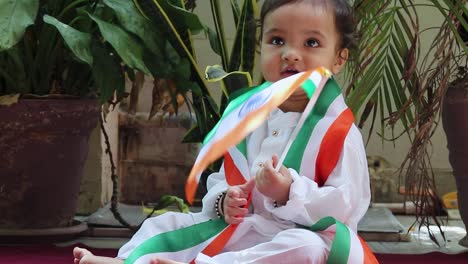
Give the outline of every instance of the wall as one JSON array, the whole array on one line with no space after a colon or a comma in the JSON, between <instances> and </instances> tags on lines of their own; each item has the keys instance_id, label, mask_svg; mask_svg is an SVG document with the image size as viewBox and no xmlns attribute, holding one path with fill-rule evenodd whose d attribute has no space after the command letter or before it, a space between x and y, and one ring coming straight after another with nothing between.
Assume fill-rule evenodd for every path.
<instances>
[{"instance_id":1,"label":"wall","mask_svg":"<svg viewBox=\"0 0 468 264\"><path fill-rule=\"evenodd\" d=\"M367 146L367 151L369 155L378 155L383 157L389 161L394 166L398 167L402 162L405 157L406 153L410 147L410 141L404 136L395 142L382 142L381 138L375 133L374 133L371 140ZM432 138L432 146L430 146L431 162L433 168L441 171L452 170L448 161L448 152L446 146L446 142L445 133L443 132L441 120L437 119L440 124ZM419 6L417 11L421 14L419 23L421 29L430 28L435 28L421 33L421 54L428 53L430 42L425 40L438 30L437 25L440 25L443 18L434 8L430 8L426 6ZM366 139L368 135L368 129L371 123L368 123L362 132ZM394 134L399 134L402 130L401 126L397 126ZM419 0L415 3L420 4L428 3L424 0ZM387 135L391 135L391 132L388 128L386 131ZM377 126L374 131L380 131L380 126ZM419 60L419 64L423 63Z\"/></svg>"},{"instance_id":2,"label":"wall","mask_svg":"<svg viewBox=\"0 0 468 264\"><path fill-rule=\"evenodd\" d=\"M102 157L94 153L102 153L104 148L99 143L97 131L90 142L92 148L82 186L82 195L80 198L80 212L85 213L92 212L110 200L111 190L112 186L110 180L110 166L105 152ZM403 160L410 146L409 142L406 138L402 138L394 143L384 142L374 133L367 147L368 155L377 156L381 156L389 162L391 167L398 167ZM431 148L431 159L432 165L441 176L439 177L447 178L451 170L448 160L448 153L446 147L445 133L444 135L441 125L432 138L433 144ZM203 34L193 36L198 61L201 68L204 69L207 65L220 64L220 58L211 49L207 40ZM442 18L432 9L425 7L420 7L420 12L424 13L420 20L421 28L426 28L439 24ZM214 28L211 19L211 13L209 1L197 1L196 13L200 16L203 22ZM116 115L116 110L109 117L107 124L108 130L110 134L114 153L116 153L117 134ZM140 98L142 99L147 98L147 100L141 100L141 104L140 109L149 109L151 95L151 87L147 85ZM235 36L233 23L225 23L228 46L232 45L234 34ZM232 16L229 5L229 1L219 1L222 7L223 13L227 21L232 21ZM210 89L217 99L221 94L220 87L216 84L211 84ZM431 30L422 34L423 52L429 48L428 43L424 41L424 36L431 35ZM371 124L366 124L366 126L362 131L363 137L366 139L368 135L368 128ZM424 4L426 0L418 0L417 3ZM454 179L448 179L451 185ZM378 131L380 127L376 127L374 131ZM402 131L398 127L395 131ZM259 80L258 77L253 80ZM114 156L115 161L118 158Z\"/></svg>"}]
</instances>

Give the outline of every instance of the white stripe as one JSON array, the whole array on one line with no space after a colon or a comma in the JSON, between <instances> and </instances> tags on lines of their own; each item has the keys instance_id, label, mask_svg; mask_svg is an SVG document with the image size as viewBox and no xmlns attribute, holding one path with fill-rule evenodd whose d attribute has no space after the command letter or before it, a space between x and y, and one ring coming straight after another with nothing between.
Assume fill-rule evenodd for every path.
<instances>
[{"instance_id":1,"label":"white stripe","mask_svg":"<svg viewBox=\"0 0 468 264\"><path fill-rule=\"evenodd\" d=\"M317 87L318 87L323 79L329 79L325 77L317 71L313 71L309 78L315 85Z\"/></svg>"},{"instance_id":2,"label":"white stripe","mask_svg":"<svg viewBox=\"0 0 468 264\"><path fill-rule=\"evenodd\" d=\"M350 233L351 240L350 251L348 261L347 263L352 264L360 263L364 263L364 252L362 247L361 242L354 231L349 228L348 229Z\"/></svg>"},{"instance_id":3,"label":"white stripe","mask_svg":"<svg viewBox=\"0 0 468 264\"><path fill-rule=\"evenodd\" d=\"M295 140L305 121L318 100L320 94L324 87L326 79L328 78L324 78L321 74L315 71L308 77L314 84L316 88L304 110L299 120L288 141L279 160L275 169L276 172L279 172L279 170L283 164L284 160L285 159L294 140Z\"/></svg>"},{"instance_id":4,"label":"white stripe","mask_svg":"<svg viewBox=\"0 0 468 264\"><path fill-rule=\"evenodd\" d=\"M234 163L239 170L246 181L250 179L249 167L247 159L243 154L243 153L239 151L236 147L233 147L228 150L234 162Z\"/></svg>"},{"instance_id":5,"label":"white stripe","mask_svg":"<svg viewBox=\"0 0 468 264\"><path fill-rule=\"evenodd\" d=\"M147 254L142 256L135 261L134 264L148 264L152 258L159 257L169 259L175 261L183 262L187 263L194 259L199 253L201 251L219 235L217 235L202 243L190 248L184 250L173 252L164 252Z\"/></svg>"},{"instance_id":6,"label":"white stripe","mask_svg":"<svg viewBox=\"0 0 468 264\"><path fill-rule=\"evenodd\" d=\"M220 123L216 132L210 141L217 141L222 138L230 131L235 127L236 127L241 119L240 116L244 117L247 113L240 113L243 109L243 106L245 106L253 96L252 96L235 109L222 119ZM267 100L262 100L263 104L256 105L256 109L249 109L251 113L251 111L259 108L272 98L273 96L281 91L288 90L291 85L302 75L300 74L296 74L294 75L276 82L272 84L267 88L259 92L254 94L256 98L262 98L262 95L266 97L262 99L269 99Z\"/></svg>"},{"instance_id":7,"label":"white stripe","mask_svg":"<svg viewBox=\"0 0 468 264\"><path fill-rule=\"evenodd\" d=\"M306 147L309 151L305 152L302 158L301 165L301 170L300 174L304 175L313 180L315 177L315 173L316 161L320 147L321 142L317 142L316 139L323 139L328 129L333 123L336 119L347 107L343 98L340 94L331 104L323 118L317 123L313 131L309 141Z\"/></svg>"},{"instance_id":8,"label":"white stripe","mask_svg":"<svg viewBox=\"0 0 468 264\"><path fill-rule=\"evenodd\" d=\"M244 110L247 110L243 107L247 105L249 101L253 96L262 98L262 96L266 96L261 100L263 103L255 106L258 108L263 106L265 102L270 100L273 95L281 94L290 89L291 85L299 78L306 73L299 73L280 80L270 85L270 86L248 98L238 107L231 112L221 120L214 134L211 138L202 148L199 153L195 162L195 165L204 158L206 154L213 144L215 142L219 141L226 136L227 133L237 126L241 119L240 116L244 117L246 113L240 113ZM199 183L202 171L197 173L196 178L197 183ZM248 127L247 130L249 129L254 130L256 127ZM269 100L262 100L266 98ZM250 111L255 109L248 109ZM311 76L316 76L312 74Z\"/></svg>"}]
</instances>

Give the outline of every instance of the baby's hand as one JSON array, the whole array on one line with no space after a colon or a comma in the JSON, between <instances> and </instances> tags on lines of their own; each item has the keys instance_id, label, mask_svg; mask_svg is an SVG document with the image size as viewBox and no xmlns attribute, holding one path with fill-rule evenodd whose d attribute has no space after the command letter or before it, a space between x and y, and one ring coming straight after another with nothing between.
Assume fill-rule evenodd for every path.
<instances>
[{"instance_id":1,"label":"baby's hand","mask_svg":"<svg viewBox=\"0 0 468 264\"><path fill-rule=\"evenodd\" d=\"M255 185L255 180L251 179L246 183L242 185L233 186L229 187L226 193L226 196L224 200L223 207L224 216L226 223L231 224L238 224L242 222L244 217L248 212L248 208L246 208L247 200L248 196L253 189Z\"/></svg>"},{"instance_id":2,"label":"baby's hand","mask_svg":"<svg viewBox=\"0 0 468 264\"><path fill-rule=\"evenodd\" d=\"M274 200L279 204L284 205L289 199L289 192L290 186L292 182L292 177L289 171L286 167L282 166L278 172L274 171L278 161L277 155L273 155L272 160L265 162L264 166L257 172L256 179L256 186L259 192L268 197Z\"/></svg>"}]
</instances>

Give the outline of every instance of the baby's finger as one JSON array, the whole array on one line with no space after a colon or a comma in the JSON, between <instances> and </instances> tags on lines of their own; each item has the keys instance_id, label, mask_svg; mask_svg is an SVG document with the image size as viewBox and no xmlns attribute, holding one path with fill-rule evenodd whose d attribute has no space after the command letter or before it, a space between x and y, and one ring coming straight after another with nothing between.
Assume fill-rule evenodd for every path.
<instances>
[{"instance_id":1,"label":"baby's finger","mask_svg":"<svg viewBox=\"0 0 468 264\"><path fill-rule=\"evenodd\" d=\"M272 160L272 165L275 169L277 165L279 160L278 155L274 154L273 153Z\"/></svg>"},{"instance_id":2,"label":"baby's finger","mask_svg":"<svg viewBox=\"0 0 468 264\"><path fill-rule=\"evenodd\" d=\"M240 196L240 192L237 188L233 187L231 188L229 188L226 193L226 197L233 198L239 198Z\"/></svg>"},{"instance_id":3,"label":"baby's finger","mask_svg":"<svg viewBox=\"0 0 468 264\"><path fill-rule=\"evenodd\" d=\"M252 191L255 186L255 178L252 178L244 184L237 186L240 188L241 192L241 197L243 198L247 198L248 196Z\"/></svg>"},{"instance_id":4,"label":"baby's finger","mask_svg":"<svg viewBox=\"0 0 468 264\"><path fill-rule=\"evenodd\" d=\"M226 210L225 214L230 216L233 217L243 217L248 213L248 209L247 208L237 207L227 207Z\"/></svg>"},{"instance_id":5,"label":"baby's finger","mask_svg":"<svg viewBox=\"0 0 468 264\"><path fill-rule=\"evenodd\" d=\"M228 207L227 209L226 207L225 217L225 221L230 224L237 224L243 221L243 219L248 212L248 209L244 208L234 207Z\"/></svg>"},{"instance_id":6,"label":"baby's finger","mask_svg":"<svg viewBox=\"0 0 468 264\"><path fill-rule=\"evenodd\" d=\"M225 200L225 204L223 205L230 207L241 207L246 205L247 203L247 199L243 198L236 198L226 197Z\"/></svg>"},{"instance_id":7,"label":"baby's finger","mask_svg":"<svg viewBox=\"0 0 468 264\"><path fill-rule=\"evenodd\" d=\"M264 164L264 170L266 175L270 174L275 172L274 165L273 166L272 160L267 160Z\"/></svg>"},{"instance_id":8,"label":"baby's finger","mask_svg":"<svg viewBox=\"0 0 468 264\"><path fill-rule=\"evenodd\" d=\"M244 219L228 216L230 215L225 215L225 219L224 217L226 223L229 224L238 224L242 222L243 220Z\"/></svg>"}]
</instances>

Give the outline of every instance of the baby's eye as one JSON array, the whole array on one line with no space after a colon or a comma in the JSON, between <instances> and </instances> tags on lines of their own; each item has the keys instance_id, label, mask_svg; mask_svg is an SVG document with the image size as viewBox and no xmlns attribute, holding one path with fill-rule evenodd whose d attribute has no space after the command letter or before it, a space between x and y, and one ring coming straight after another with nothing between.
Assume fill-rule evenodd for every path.
<instances>
[{"instance_id":1,"label":"baby's eye","mask_svg":"<svg viewBox=\"0 0 468 264\"><path fill-rule=\"evenodd\" d=\"M313 39L310 39L306 41L305 45L309 47L315 47L319 46L319 42L317 40Z\"/></svg>"},{"instance_id":2,"label":"baby's eye","mask_svg":"<svg viewBox=\"0 0 468 264\"><path fill-rule=\"evenodd\" d=\"M282 45L284 44L284 40L282 38L278 37L273 37L270 42L272 43L270 44L277 45Z\"/></svg>"}]
</instances>

